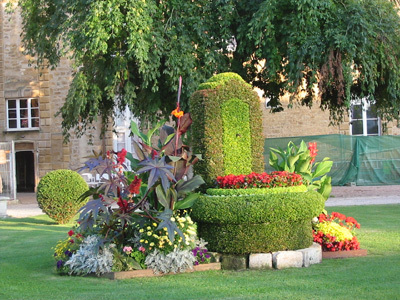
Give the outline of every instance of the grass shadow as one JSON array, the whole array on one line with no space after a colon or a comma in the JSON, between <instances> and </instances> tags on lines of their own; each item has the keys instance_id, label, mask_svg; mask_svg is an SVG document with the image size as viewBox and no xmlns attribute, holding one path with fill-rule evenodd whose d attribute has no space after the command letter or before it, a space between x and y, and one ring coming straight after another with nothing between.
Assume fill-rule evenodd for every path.
<instances>
[{"instance_id":1,"label":"grass shadow","mask_svg":"<svg viewBox=\"0 0 400 300\"><path fill-rule=\"evenodd\" d=\"M45 215L38 215L40 216L22 218L18 218L8 217L1 220L11 223L25 224L27 225L31 224L42 225L60 225Z\"/></svg>"}]
</instances>

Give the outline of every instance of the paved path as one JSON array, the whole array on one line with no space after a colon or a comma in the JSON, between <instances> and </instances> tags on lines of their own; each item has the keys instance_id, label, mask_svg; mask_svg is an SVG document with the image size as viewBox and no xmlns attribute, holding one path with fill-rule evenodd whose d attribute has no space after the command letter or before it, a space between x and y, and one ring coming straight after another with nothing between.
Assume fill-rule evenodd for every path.
<instances>
[{"instance_id":1,"label":"paved path","mask_svg":"<svg viewBox=\"0 0 400 300\"><path fill-rule=\"evenodd\" d=\"M339 187L333 187L331 197L327 200L326 205L327 207L336 206L371 205L388 204L400 204L400 185L396 185L394 186L371 186ZM35 193L21 193L17 195L18 200L19 200L17 204L8 203L7 214L8 216L18 218L34 216L43 214L37 203Z\"/></svg>"}]
</instances>

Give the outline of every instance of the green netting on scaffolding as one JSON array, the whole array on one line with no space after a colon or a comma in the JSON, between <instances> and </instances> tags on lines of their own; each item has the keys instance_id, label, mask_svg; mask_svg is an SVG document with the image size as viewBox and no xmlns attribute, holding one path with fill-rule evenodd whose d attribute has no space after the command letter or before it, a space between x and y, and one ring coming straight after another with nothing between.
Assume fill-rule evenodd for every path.
<instances>
[{"instance_id":1,"label":"green netting on scaffolding","mask_svg":"<svg viewBox=\"0 0 400 300\"><path fill-rule=\"evenodd\" d=\"M331 135L306 136L298 137L272 138L265 139L264 152L266 173L273 171L268 162L269 157L270 147L285 149L290 140L299 146L301 141L317 143L318 153L316 161L320 161L325 157L329 157L333 162L333 166L328 175L332 177L332 185L347 185L354 184L362 186L383 185L395 185L400 184L400 136L354 136L335 134Z\"/></svg>"}]
</instances>

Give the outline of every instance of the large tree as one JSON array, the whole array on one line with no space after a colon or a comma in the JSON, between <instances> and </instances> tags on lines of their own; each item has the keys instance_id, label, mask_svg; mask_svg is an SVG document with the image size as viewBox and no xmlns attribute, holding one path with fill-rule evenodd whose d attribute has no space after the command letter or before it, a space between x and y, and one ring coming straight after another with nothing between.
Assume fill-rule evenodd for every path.
<instances>
[{"instance_id":1,"label":"large tree","mask_svg":"<svg viewBox=\"0 0 400 300\"><path fill-rule=\"evenodd\" d=\"M277 111L283 109L280 96L287 92L291 94L291 100L299 100L302 104L311 106L316 97L321 97L321 109L330 109L332 121L341 121L344 113L348 110L352 97L366 97L376 102L379 115L388 119L398 118L400 103L400 20L397 10L392 2L385 0L275 0L254 1L248 5L242 4L240 22L237 26L236 37L238 44L235 55L241 74L254 85L262 89L271 100L269 104Z\"/></svg>"},{"instance_id":2,"label":"large tree","mask_svg":"<svg viewBox=\"0 0 400 300\"><path fill-rule=\"evenodd\" d=\"M221 14L228 16L233 11L226 11L222 1L196 0L192 1L182 0L51 0L19 0L23 22L23 41L27 53L35 57L39 66L57 67L62 56L68 56L72 59L74 71L73 78L66 101L60 112L62 116L64 133L67 138L72 127L79 136L99 116L106 119L127 106L138 116L154 117L158 113L170 113L175 107L179 76L184 77L183 99L187 99L200 83L221 70L225 70L228 62L227 51L223 44L231 37L227 29L226 19L219 18Z\"/></svg>"},{"instance_id":3,"label":"large tree","mask_svg":"<svg viewBox=\"0 0 400 300\"><path fill-rule=\"evenodd\" d=\"M98 116L105 118L112 116L116 108L123 109L127 104L137 116L154 116L158 110L167 114L173 109L176 99L178 76L183 75L183 106L191 93L203 82L215 72L232 70L237 72L249 82L265 91L265 95L271 99L270 104L277 111L284 109L279 97L287 92L305 105L311 106L316 98L321 98L321 108L330 110L333 121L340 121L353 96L368 97L376 102L380 116L397 119L400 106L400 19L392 2L385 0L194 0L19 0L23 18L24 32L23 41L28 53L35 56L40 65L56 66L64 55L70 55L74 62L75 73L65 104L61 110L65 135L74 127L79 135Z\"/></svg>"}]
</instances>

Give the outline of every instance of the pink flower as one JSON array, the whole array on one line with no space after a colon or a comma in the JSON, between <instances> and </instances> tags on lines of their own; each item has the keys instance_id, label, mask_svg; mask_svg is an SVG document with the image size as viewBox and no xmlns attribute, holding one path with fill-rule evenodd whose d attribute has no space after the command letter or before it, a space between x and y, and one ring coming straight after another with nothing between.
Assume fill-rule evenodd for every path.
<instances>
[{"instance_id":1,"label":"pink flower","mask_svg":"<svg viewBox=\"0 0 400 300\"><path fill-rule=\"evenodd\" d=\"M137 249L143 253L145 252L145 248L142 246L141 246Z\"/></svg>"},{"instance_id":2,"label":"pink flower","mask_svg":"<svg viewBox=\"0 0 400 300\"><path fill-rule=\"evenodd\" d=\"M132 247L128 246L126 246L123 248L123 252L128 253L126 254L130 254L132 251L133 250Z\"/></svg>"}]
</instances>

